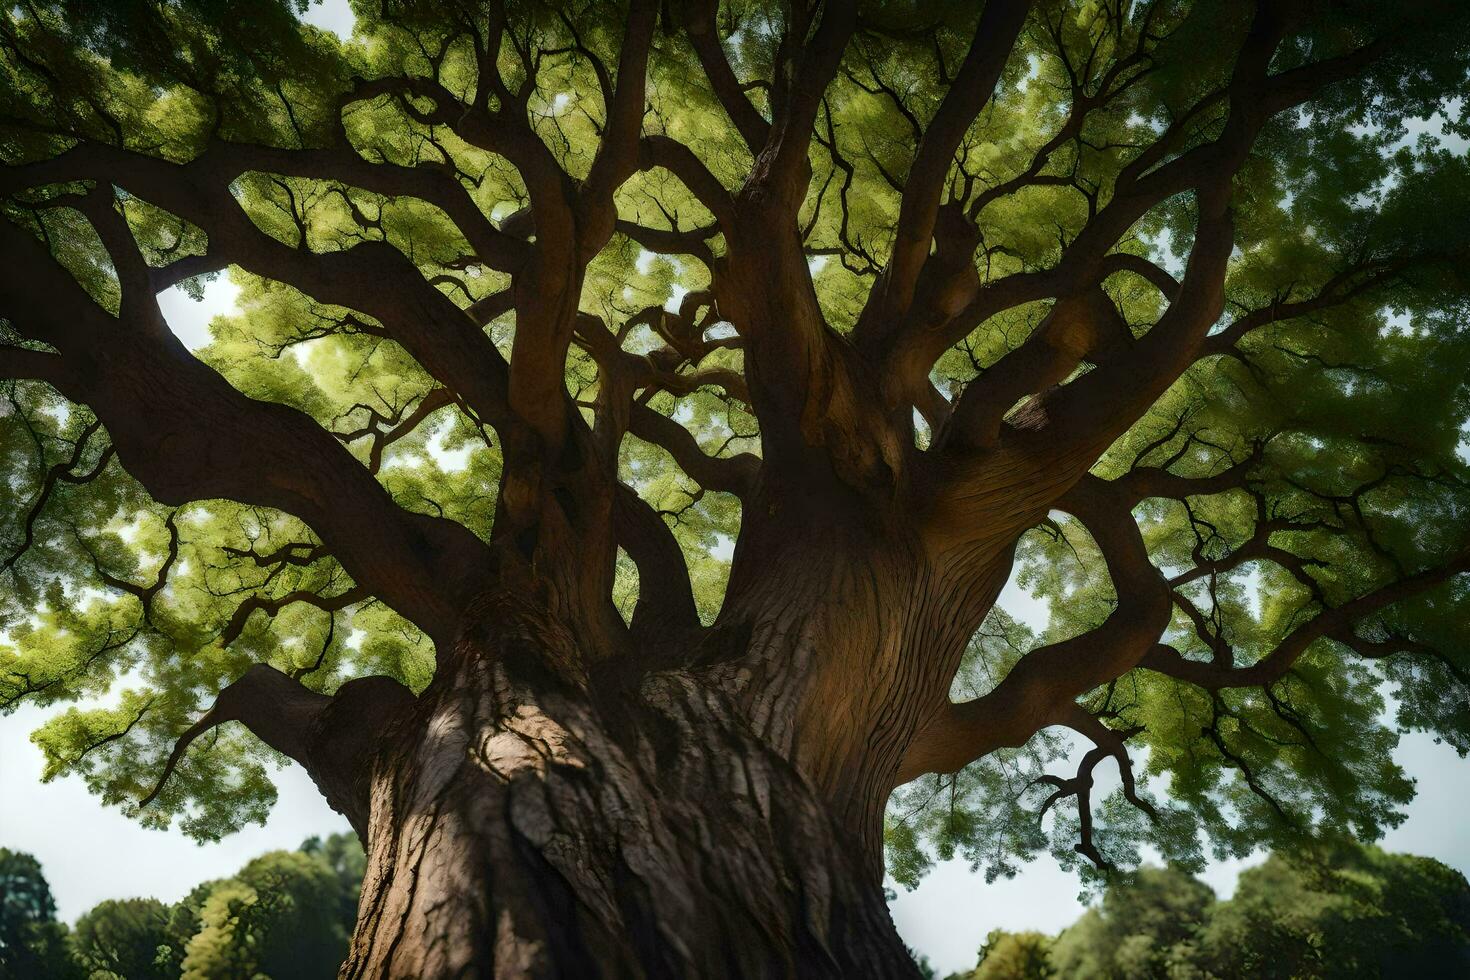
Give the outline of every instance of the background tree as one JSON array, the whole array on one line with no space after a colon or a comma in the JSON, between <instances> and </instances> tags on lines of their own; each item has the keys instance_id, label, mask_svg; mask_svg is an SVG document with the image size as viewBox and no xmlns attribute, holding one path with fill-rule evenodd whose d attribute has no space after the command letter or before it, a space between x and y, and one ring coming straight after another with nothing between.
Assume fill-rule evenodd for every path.
<instances>
[{"instance_id":1,"label":"background tree","mask_svg":"<svg viewBox=\"0 0 1470 980\"><path fill-rule=\"evenodd\" d=\"M1053 939L1036 933L993 932L981 952L980 964L961 978L1054 976L1090 980L1120 978L1280 978L1284 980L1345 980L1349 978L1455 976L1470 963L1470 885L1463 875L1429 858L1387 853L1375 847L1345 845L1290 855L1274 854L1263 864L1243 872L1231 899L1217 902L1207 886L1176 869L1146 868L1108 884L1101 903ZM1022 950L1041 952L1019 973L1013 966ZM1007 972L990 966L995 951L1003 951Z\"/></svg>"},{"instance_id":2,"label":"background tree","mask_svg":"<svg viewBox=\"0 0 1470 980\"><path fill-rule=\"evenodd\" d=\"M103 901L81 916L76 922L71 935L71 943L76 959L90 975L100 973L132 980L170 980L179 974L176 952L170 943L168 906L154 898L138 898Z\"/></svg>"},{"instance_id":3,"label":"background tree","mask_svg":"<svg viewBox=\"0 0 1470 980\"><path fill-rule=\"evenodd\" d=\"M1050 961L1059 976L1082 978L1132 977L1165 980L1181 975L1181 968L1195 959L1199 925L1215 901L1211 889L1179 869L1143 867L1122 886L1109 887L1100 903L1057 937L1050 951Z\"/></svg>"},{"instance_id":4,"label":"background tree","mask_svg":"<svg viewBox=\"0 0 1470 980\"><path fill-rule=\"evenodd\" d=\"M1323 857L1273 855L1265 864L1242 873L1235 895L1212 910L1199 937L1200 964L1214 976L1247 975L1266 978L1413 977L1453 975L1470 967L1470 887L1462 874L1430 858L1387 853L1377 848L1348 848Z\"/></svg>"},{"instance_id":5,"label":"background tree","mask_svg":"<svg viewBox=\"0 0 1470 980\"><path fill-rule=\"evenodd\" d=\"M105 900L83 914L70 932L55 917L49 891L38 863L29 855L0 851L0 894L5 910L0 980L71 980L177 980L181 977L227 980L258 976L279 980L312 980L333 975L343 960L356 915L364 858L355 837L339 834L323 839L311 837L298 852L272 851L250 861L234 877L202 883L172 907L152 898Z\"/></svg>"},{"instance_id":6,"label":"background tree","mask_svg":"<svg viewBox=\"0 0 1470 980\"><path fill-rule=\"evenodd\" d=\"M198 928L186 945L182 968L185 980L226 980L237 977L263 975L276 980L311 980L332 975L345 957L351 918L341 919L342 889L330 866L303 852L276 851L249 862L235 877L211 886L198 907Z\"/></svg>"},{"instance_id":7,"label":"background tree","mask_svg":"<svg viewBox=\"0 0 1470 980\"><path fill-rule=\"evenodd\" d=\"M71 980L82 975L71 961L65 925L56 921L54 900L38 861L30 854L0 848L0 977L45 980Z\"/></svg>"},{"instance_id":8,"label":"background tree","mask_svg":"<svg viewBox=\"0 0 1470 980\"><path fill-rule=\"evenodd\" d=\"M368 873L345 975L913 973L882 902L885 824L894 874L910 883L936 854L959 852L999 875L1046 846L1086 871L1133 862L1145 842L1181 867L1321 832L1376 837L1409 799L1379 692L1386 680L1401 704L1397 720L1470 750L1464 638L1466 334L1467 163L1406 127L1449 109L1470 70L1470 9L1454 3L936 2L360 2L353 44L298 24L299 2L33 2L0 16L1 375L8 378L0 448L9 463L0 702L108 699L58 713L37 736L55 774L72 771L146 822L213 838L265 813L275 752L299 761L368 844ZM192 353L167 329L156 294L230 269L241 305ZM1052 625L1038 638L991 610L1019 558L1021 580L1052 600ZM200 906L223 950L252 903L244 887ZM1072 774L1053 774L1067 727L1091 744ZM1118 793L1093 799L1099 765L1122 773Z\"/></svg>"},{"instance_id":9,"label":"background tree","mask_svg":"<svg viewBox=\"0 0 1470 980\"><path fill-rule=\"evenodd\" d=\"M1057 974L1051 964L1052 939L1041 932L1031 931L1015 933L997 929L989 934L980 952L979 965L968 975L975 980L1048 980Z\"/></svg>"},{"instance_id":10,"label":"background tree","mask_svg":"<svg viewBox=\"0 0 1470 980\"><path fill-rule=\"evenodd\" d=\"M311 837L303 843L300 851L324 861L336 876L338 890L337 917L345 935L350 935L355 921L362 883L366 868L365 854L358 840L351 834L333 834L325 838Z\"/></svg>"}]
</instances>

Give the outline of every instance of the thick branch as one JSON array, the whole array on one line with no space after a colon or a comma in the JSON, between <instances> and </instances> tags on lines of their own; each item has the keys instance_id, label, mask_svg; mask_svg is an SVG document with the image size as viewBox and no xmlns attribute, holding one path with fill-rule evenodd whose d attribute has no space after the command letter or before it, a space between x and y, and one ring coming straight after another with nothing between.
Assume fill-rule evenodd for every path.
<instances>
[{"instance_id":1,"label":"thick branch","mask_svg":"<svg viewBox=\"0 0 1470 980\"><path fill-rule=\"evenodd\" d=\"M508 408L508 371L503 359L477 325L425 280L409 259L387 242L368 241L341 252L315 253L287 246L257 230L229 192L230 183L251 167L253 148L217 147L183 166L98 144L85 143L57 157L0 172L0 189L13 190L39 184L88 179L105 186L114 184L199 226L210 236L210 257L233 262L252 272L300 288L318 301L359 310L375 317L428 371L459 394L483 418L498 427L512 424Z\"/></svg>"},{"instance_id":2,"label":"thick branch","mask_svg":"<svg viewBox=\"0 0 1470 980\"><path fill-rule=\"evenodd\" d=\"M917 735L899 772L900 782L928 771L952 772L999 747L1022 745L1031 735L1050 724L1063 722L1077 696L1134 668L1170 622L1170 590L1151 562L1129 505L1110 483L1088 476L1059 501L1060 506L1084 522L1102 552L1118 598L1117 607L1099 627L1078 636L1034 650L1023 657L989 694L961 704L947 704L930 724Z\"/></svg>"},{"instance_id":3,"label":"thick branch","mask_svg":"<svg viewBox=\"0 0 1470 980\"><path fill-rule=\"evenodd\" d=\"M718 0L685 0L680 6L684 29L718 100L753 154L759 152L768 137L770 127L751 103L733 71L723 49L716 27Z\"/></svg>"},{"instance_id":4,"label":"thick branch","mask_svg":"<svg viewBox=\"0 0 1470 980\"><path fill-rule=\"evenodd\" d=\"M212 707L178 738L154 789L139 802L139 808L145 808L154 801L193 741L219 725L231 721L241 721L254 734L277 751L304 765L306 761L309 730L331 699L326 695L311 691L279 671L265 664L254 664L238 679L221 690Z\"/></svg>"},{"instance_id":5,"label":"thick branch","mask_svg":"<svg viewBox=\"0 0 1470 980\"><path fill-rule=\"evenodd\" d=\"M124 466L161 503L178 505L198 499L225 498L277 508L300 517L328 541L354 579L422 627L447 649L458 617L486 564L484 545L460 524L404 512L350 453L306 415L282 405L251 400L189 354L167 328L156 308L119 322L98 307L35 239L5 223L0 234L8 260L0 270L0 312L23 331L35 331L55 345L78 382L64 393L89 405L106 426ZM137 254L113 256L114 264L142 264Z\"/></svg>"},{"instance_id":6,"label":"thick branch","mask_svg":"<svg viewBox=\"0 0 1470 980\"><path fill-rule=\"evenodd\" d=\"M992 447L999 437L1003 418L1021 398L1062 383L1084 359L1097 359L1132 345L1132 337L1107 295L1099 288L1058 302L1021 347L1001 358L986 374L969 383L956 403L944 440L944 446Z\"/></svg>"},{"instance_id":7,"label":"thick branch","mask_svg":"<svg viewBox=\"0 0 1470 980\"><path fill-rule=\"evenodd\" d=\"M614 505L614 514L618 542L637 566L639 575L639 597L630 626L636 639L649 640L656 636L677 636L699 628L700 623L694 601L688 570L681 551L670 530L659 515L628 486L620 483Z\"/></svg>"},{"instance_id":8,"label":"thick branch","mask_svg":"<svg viewBox=\"0 0 1470 980\"><path fill-rule=\"evenodd\" d=\"M0 346L0 377L43 381L60 390L77 384L77 380L67 368L64 359L54 354L17 347Z\"/></svg>"},{"instance_id":9,"label":"thick branch","mask_svg":"<svg viewBox=\"0 0 1470 980\"><path fill-rule=\"evenodd\" d=\"M694 436L681 424L657 411L636 403L632 406L628 431L636 437L665 449L688 475L706 489L744 495L750 492L760 465L759 458L746 452L727 457L709 456L702 450Z\"/></svg>"},{"instance_id":10,"label":"thick branch","mask_svg":"<svg viewBox=\"0 0 1470 980\"><path fill-rule=\"evenodd\" d=\"M1027 16L1029 4L1026 0L987 0L963 64L924 134L905 183L891 259L875 290L889 316L909 307L921 268L929 255L942 195L959 144L984 105L988 102Z\"/></svg>"},{"instance_id":11,"label":"thick branch","mask_svg":"<svg viewBox=\"0 0 1470 980\"><path fill-rule=\"evenodd\" d=\"M663 168L676 176L714 217L719 225L728 227L736 221L735 202L728 191L688 146L670 137L652 133L641 140L641 165L644 169Z\"/></svg>"},{"instance_id":12,"label":"thick branch","mask_svg":"<svg viewBox=\"0 0 1470 980\"><path fill-rule=\"evenodd\" d=\"M773 118L767 142L759 155L746 194L774 205L774 213L792 217L805 195L809 145L822 99L837 71L856 24L856 3L852 0L829 0L817 9L795 4L788 8L790 15L779 47L777 71L771 94ZM811 10L822 10L815 31L811 31Z\"/></svg>"},{"instance_id":13,"label":"thick branch","mask_svg":"<svg viewBox=\"0 0 1470 980\"><path fill-rule=\"evenodd\" d=\"M379 741L399 715L414 704L413 694L400 684L382 675L345 682L332 697L315 692L270 665L256 664L218 694L214 706L179 737L154 789L139 804L140 810L154 801L194 740L224 722L239 721L266 744L302 765L333 807L347 817L361 838L366 841L368 814L367 775L373 765Z\"/></svg>"},{"instance_id":14,"label":"thick branch","mask_svg":"<svg viewBox=\"0 0 1470 980\"><path fill-rule=\"evenodd\" d=\"M656 8L652 0L632 0L620 57L615 91L607 108L608 119L593 163L581 190L578 225L580 259L584 264L601 249L612 235L616 218L614 193L637 168L639 163L639 140L644 112L648 59L656 18Z\"/></svg>"}]
</instances>

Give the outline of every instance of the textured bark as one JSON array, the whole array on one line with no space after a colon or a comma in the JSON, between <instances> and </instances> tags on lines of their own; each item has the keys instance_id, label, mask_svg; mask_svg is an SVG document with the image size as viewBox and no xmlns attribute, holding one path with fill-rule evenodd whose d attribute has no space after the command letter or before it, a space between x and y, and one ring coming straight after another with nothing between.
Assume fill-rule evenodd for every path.
<instances>
[{"instance_id":1,"label":"textured bark","mask_svg":"<svg viewBox=\"0 0 1470 980\"><path fill-rule=\"evenodd\" d=\"M456 669L443 671L417 703L386 725L371 780L367 870L356 935L341 977L616 977L913 976L916 971L891 923L871 861L806 777L750 731L724 694L688 670L655 672L614 691L605 677L595 698L577 679L546 670L546 663L571 663L577 640L539 611L502 599L486 603L476 616L495 628L468 630L459 644Z\"/></svg>"}]
</instances>

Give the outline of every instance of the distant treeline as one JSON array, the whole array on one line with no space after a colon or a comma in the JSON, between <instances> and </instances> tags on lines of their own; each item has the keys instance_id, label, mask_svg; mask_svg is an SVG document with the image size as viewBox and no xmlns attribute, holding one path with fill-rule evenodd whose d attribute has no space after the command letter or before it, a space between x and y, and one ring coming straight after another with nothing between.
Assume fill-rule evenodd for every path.
<instances>
[{"instance_id":1,"label":"distant treeline","mask_svg":"<svg viewBox=\"0 0 1470 980\"><path fill-rule=\"evenodd\" d=\"M993 931L980 951L977 967L948 980L1313 980L1470 977L1470 885L1462 874L1430 858L1387 853L1375 847L1350 847L1288 856L1279 854L1242 874L1233 898L1220 902L1209 887L1178 868L1143 868L1110 886L1098 904L1060 933ZM353 927L365 857L351 834L308 839L298 851L273 851L251 860L233 877L202 883L172 906L152 898L104 900L70 926L57 920L54 902L39 862L29 854L0 848L0 980L322 980L335 976Z\"/></svg>"},{"instance_id":2,"label":"distant treeline","mask_svg":"<svg viewBox=\"0 0 1470 980\"><path fill-rule=\"evenodd\" d=\"M354 835L335 835L324 840L312 837L297 851L271 851L248 862L234 877L202 883L172 906L153 898L106 900L84 913L71 928L57 920L54 901L38 860L28 854L0 848L0 980L239 980L246 977L273 980L322 980L333 977L344 958L354 922L365 858Z\"/></svg>"},{"instance_id":3,"label":"distant treeline","mask_svg":"<svg viewBox=\"0 0 1470 980\"><path fill-rule=\"evenodd\" d=\"M949 980L1270 980L1401 978L1408 980L1470 976L1470 885L1462 874L1433 859L1389 853L1375 847L1348 846L1310 853L1272 855L1265 863L1242 873L1233 897L1221 902L1208 886L1178 868L1144 868L1110 886L1099 903L1054 937L1038 932L991 932L974 970L952 975Z\"/></svg>"}]
</instances>

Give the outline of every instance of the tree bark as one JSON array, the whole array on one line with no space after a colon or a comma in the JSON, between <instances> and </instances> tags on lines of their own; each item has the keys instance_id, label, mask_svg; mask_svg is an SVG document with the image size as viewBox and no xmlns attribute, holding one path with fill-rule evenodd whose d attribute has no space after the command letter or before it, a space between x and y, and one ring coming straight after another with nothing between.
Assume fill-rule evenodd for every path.
<instances>
[{"instance_id":1,"label":"tree bark","mask_svg":"<svg viewBox=\"0 0 1470 980\"><path fill-rule=\"evenodd\" d=\"M356 933L340 977L913 977L917 972L891 922L868 846L838 820L824 797L796 767L752 731L730 696L689 669L640 674L612 671L594 683L553 665L574 663L578 640L543 613L513 598L483 601L447 664L420 698L379 722L381 748L372 765L366 840L368 859Z\"/></svg>"}]
</instances>

